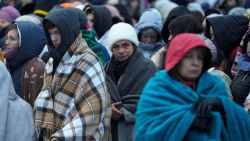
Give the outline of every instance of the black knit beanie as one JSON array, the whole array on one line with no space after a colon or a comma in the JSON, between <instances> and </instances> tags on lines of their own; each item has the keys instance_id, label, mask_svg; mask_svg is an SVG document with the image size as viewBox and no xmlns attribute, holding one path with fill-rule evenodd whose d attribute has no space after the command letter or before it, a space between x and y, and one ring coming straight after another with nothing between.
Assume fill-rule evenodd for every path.
<instances>
[{"instance_id":1,"label":"black knit beanie","mask_svg":"<svg viewBox=\"0 0 250 141\"><path fill-rule=\"evenodd\" d=\"M56 5L58 5L66 1L64 0L36 0L35 5L34 15L35 14L43 17L47 15L50 10Z\"/></svg>"}]
</instances>

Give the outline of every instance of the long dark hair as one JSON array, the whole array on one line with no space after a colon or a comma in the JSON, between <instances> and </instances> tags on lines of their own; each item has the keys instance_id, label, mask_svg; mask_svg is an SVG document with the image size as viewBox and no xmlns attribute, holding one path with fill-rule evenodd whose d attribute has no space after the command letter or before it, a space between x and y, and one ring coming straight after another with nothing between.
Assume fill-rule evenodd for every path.
<instances>
[{"instance_id":1,"label":"long dark hair","mask_svg":"<svg viewBox=\"0 0 250 141\"><path fill-rule=\"evenodd\" d=\"M51 29L52 28L56 27L55 24L48 20L45 20L44 28L47 30ZM47 31L46 30L46 32L47 32Z\"/></svg>"}]
</instances>

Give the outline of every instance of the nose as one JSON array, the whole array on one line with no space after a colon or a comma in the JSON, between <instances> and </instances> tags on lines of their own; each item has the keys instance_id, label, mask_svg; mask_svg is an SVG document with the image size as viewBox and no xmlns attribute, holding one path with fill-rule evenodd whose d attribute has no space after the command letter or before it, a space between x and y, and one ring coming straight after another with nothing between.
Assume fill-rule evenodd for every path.
<instances>
[{"instance_id":1,"label":"nose","mask_svg":"<svg viewBox=\"0 0 250 141\"><path fill-rule=\"evenodd\" d=\"M199 64L201 60L201 59L197 57L193 57L193 64L195 65L199 65Z\"/></svg>"},{"instance_id":2,"label":"nose","mask_svg":"<svg viewBox=\"0 0 250 141\"><path fill-rule=\"evenodd\" d=\"M10 41L7 37L7 39L5 39L5 45L7 45L11 42Z\"/></svg>"},{"instance_id":3,"label":"nose","mask_svg":"<svg viewBox=\"0 0 250 141\"><path fill-rule=\"evenodd\" d=\"M151 43L152 41L151 37L146 37L145 39L145 43Z\"/></svg>"},{"instance_id":4,"label":"nose","mask_svg":"<svg viewBox=\"0 0 250 141\"><path fill-rule=\"evenodd\" d=\"M53 43L56 42L56 36L55 35L51 35L51 40Z\"/></svg>"},{"instance_id":5,"label":"nose","mask_svg":"<svg viewBox=\"0 0 250 141\"><path fill-rule=\"evenodd\" d=\"M123 47L118 47L118 53L121 54L125 51L124 50Z\"/></svg>"}]
</instances>

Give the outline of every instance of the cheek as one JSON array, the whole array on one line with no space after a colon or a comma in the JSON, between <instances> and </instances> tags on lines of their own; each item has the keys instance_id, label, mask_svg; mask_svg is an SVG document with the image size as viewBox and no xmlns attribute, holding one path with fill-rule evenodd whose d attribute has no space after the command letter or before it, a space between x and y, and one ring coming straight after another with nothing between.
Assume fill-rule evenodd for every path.
<instances>
[{"instance_id":1,"label":"cheek","mask_svg":"<svg viewBox=\"0 0 250 141\"><path fill-rule=\"evenodd\" d=\"M131 2L131 6L134 8L138 7L139 4L140 3L135 0Z\"/></svg>"},{"instance_id":2,"label":"cheek","mask_svg":"<svg viewBox=\"0 0 250 141\"><path fill-rule=\"evenodd\" d=\"M2 20L0 20L0 26L6 25L4 24L6 23Z\"/></svg>"},{"instance_id":3,"label":"cheek","mask_svg":"<svg viewBox=\"0 0 250 141\"><path fill-rule=\"evenodd\" d=\"M250 45L248 44L247 49L248 53L250 50Z\"/></svg>"},{"instance_id":4,"label":"cheek","mask_svg":"<svg viewBox=\"0 0 250 141\"><path fill-rule=\"evenodd\" d=\"M113 55L116 56L117 56L118 52L115 50L111 50Z\"/></svg>"},{"instance_id":5,"label":"cheek","mask_svg":"<svg viewBox=\"0 0 250 141\"><path fill-rule=\"evenodd\" d=\"M151 40L154 42L158 41L157 40L157 37L156 36Z\"/></svg>"},{"instance_id":6,"label":"cheek","mask_svg":"<svg viewBox=\"0 0 250 141\"><path fill-rule=\"evenodd\" d=\"M179 67L179 71L180 75L184 75L188 67L188 65L186 64L184 64Z\"/></svg>"},{"instance_id":7,"label":"cheek","mask_svg":"<svg viewBox=\"0 0 250 141\"><path fill-rule=\"evenodd\" d=\"M5 27L9 25L10 23L6 21L2 22L1 21L0 27Z\"/></svg>"},{"instance_id":8,"label":"cheek","mask_svg":"<svg viewBox=\"0 0 250 141\"><path fill-rule=\"evenodd\" d=\"M200 61L198 65L196 66L196 70L197 68L200 72L201 73L204 66L204 65L203 61Z\"/></svg>"},{"instance_id":9,"label":"cheek","mask_svg":"<svg viewBox=\"0 0 250 141\"><path fill-rule=\"evenodd\" d=\"M88 22L88 24L92 27L94 24L94 16L93 15L89 15L87 16Z\"/></svg>"},{"instance_id":10,"label":"cheek","mask_svg":"<svg viewBox=\"0 0 250 141\"><path fill-rule=\"evenodd\" d=\"M19 44L17 43L11 43L10 45L9 43L9 48L18 48Z\"/></svg>"},{"instance_id":11,"label":"cheek","mask_svg":"<svg viewBox=\"0 0 250 141\"><path fill-rule=\"evenodd\" d=\"M141 37L141 41L144 42L145 40L145 36L142 35Z\"/></svg>"},{"instance_id":12,"label":"cheek","mask_svg":"<svg viewBox=\"0 0 250 141\"><path fill-rule=\"evenodd\" d=\"M88 24L91 26L89 27L93 27L94 23L92 21L88 21Z\"/></svg>"},{"instance_id":13,"label":"cheek","mask_svg":"<svg viewBox=\"0 0 250 141\"><path fill-rule=\"evenodd\" d=\"M131 48L130 49L126 51L129 56L131 56L133 53L133 49L134 51L133 47Z\"/></svg>"},{"instance_id":14,"label":"cheek","mask_svg":"<svg viewBox=\"0 0 250 141\"><path fill-rule=\"evenodd\" d=\"M61 42L61 36L57 36L58 42Z\"/></svg>"},{"instance_id":15,"label":"cheek","mask_svg":"<svg viewBox=\"0 0 250 141\"><path fill-rule=\"evenodd\" d=\"M56 41L58 41L58 36L56 35L52 35L50 36L51 40L55 42Z\"/></svg>"},{"instance_id":16,"label":"cheek","mask_svg":"<svg viewBox=\"0 0 250 141\"><path fill-rule=\"evenodd\" d=\"M229 4L227 5L234 6L237 4L236 1L232 0L229 0L227 3Z\"/></svg>"},{"instance_id":17,"label":"cheek","mask_svg":"<svg viewBox=\"0 0 250 141\"><path fill-rule=\"evenodd\" d=\"M179 68L178 73L181 78L187 78L189 75L186 70L187 69L181 68Z\"/></svg>"},{"instance_id":18,"label":"cheek","mask_svg":"<svg viewBox=\"0 0 250 141\"><path fill-rule=\"evenodd\" d=\"M6 22L2 25L4 26L8 26L8 22Z\"/></svg>"}]
</instances>

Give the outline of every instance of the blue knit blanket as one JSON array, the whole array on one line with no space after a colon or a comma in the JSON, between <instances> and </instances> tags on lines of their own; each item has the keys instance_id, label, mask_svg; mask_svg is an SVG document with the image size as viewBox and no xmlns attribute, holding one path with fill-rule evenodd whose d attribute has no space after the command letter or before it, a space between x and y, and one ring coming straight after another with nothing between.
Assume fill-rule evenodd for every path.
<instances>
[{"instance_id":1,"label":"blue knit blanket","mask_svg":"<svg viewBox=\"0 0 250 141\"><path fill-rule=\"evenodd\" d=\"M180 141L184 140L195 141L199 140L200 141L250 141L250 119L246 112L227 97L227 94L224 83L217 77L207 73L204 73L201 77L197 86L196 92L189 87L173 79L164 71L159 71L147 84L144 89L138 104L136 115L136 122L135 141ZM194 103L198 100L204 98L212 98L216 97L220 99L224 108L226 116L226 124L223 123L220 112L211 112L212 118L210 131L206 132L197 131L189 129L196 115L191 110Z\"/></svg>"}]
</instances>

